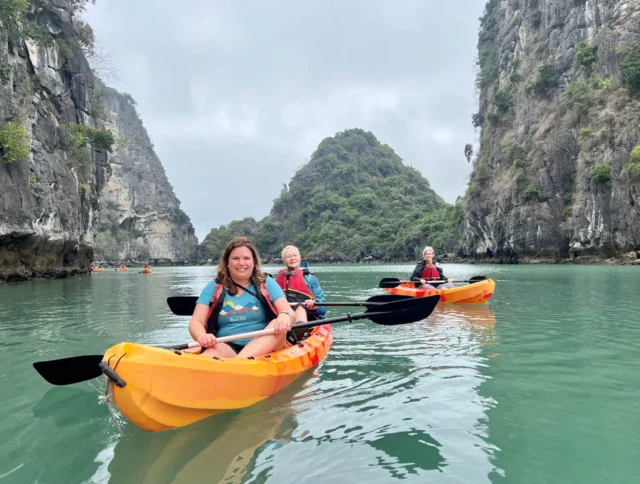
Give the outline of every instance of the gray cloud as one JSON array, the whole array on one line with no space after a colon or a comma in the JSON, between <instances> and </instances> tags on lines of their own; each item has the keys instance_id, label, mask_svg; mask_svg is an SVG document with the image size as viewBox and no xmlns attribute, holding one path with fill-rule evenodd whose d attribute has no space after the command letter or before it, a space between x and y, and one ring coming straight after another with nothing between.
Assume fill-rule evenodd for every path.
<instances>
[{"instance_id":1,"label":"gray cloud","mask_svg":"<svg viewBox=\"0 0 640 484\"><path fill-rule=\"evenodd\" d=\"M274 199L323 138L356 126L373 132L383 143L387 143L409 164L420 170L440 195L450 202L463 193L470 169L463 155L463 145L476 139L469 117L475 111L474 68L478 21L485 2L476 0L364 0L308 2L288 0L235 2L231 1L171 0L112 2L99 0L85 15L106 51L112 51L121 79L115 87L132 95L184 210L191 217L200 241L211 228L249 215L259 219L268 213Z\"/></svg>"}]
</instances>

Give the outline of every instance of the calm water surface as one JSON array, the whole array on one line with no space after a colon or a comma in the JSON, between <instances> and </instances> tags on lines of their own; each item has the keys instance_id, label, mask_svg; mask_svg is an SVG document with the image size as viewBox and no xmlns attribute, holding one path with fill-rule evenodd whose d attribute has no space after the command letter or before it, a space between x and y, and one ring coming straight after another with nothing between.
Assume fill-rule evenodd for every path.
<instances>
[{"instance_id":1,"label":"calm water surface","mask_svg":"<svg viewBox=\"0 0 640 484\"><path fill-rule=\"evenodd\" d=\"M165 305L166 296L198 294L209 279L212 268L157 268L152 275L110 272L72 279L0 285L0 483L30 483L345 482L473 482L528 483L537 482L616 483L639 482L640 465L640 267L481 266L445 264L445 273L456 280L483 274L497 281L496 295L487 305L440 305L426 321L390 328L363 321L334 325L335 342L324 363L275 397L241 411L224 413L182 429L149 434L119 419L126 438L119 436L106 406L97 401L104 387L101 379L65 387L54 387L43 381L30 365L35 361L85 354L99 354L120 340L176 345L188 341L187 318L173 316ZM360 300L383 292L376 286L382 277L408 277L413 265L313 266L330 301ZM330 308L329 317L343 314L345 308Z\"/></svg>"}]
</instances>

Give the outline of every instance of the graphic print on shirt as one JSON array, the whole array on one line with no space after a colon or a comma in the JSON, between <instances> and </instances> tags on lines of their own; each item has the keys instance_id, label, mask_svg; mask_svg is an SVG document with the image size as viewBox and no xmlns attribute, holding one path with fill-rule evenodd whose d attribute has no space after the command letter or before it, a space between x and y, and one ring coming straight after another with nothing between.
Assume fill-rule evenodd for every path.
<instances>
[{"instance_id":1,"label":"graphic print on shirt","mask_svg":"<svg viewBox=\"0 0 640 484\"><path fill-rule=\"evenodd\" d=\"M243 322L248 320L247 316L249 312L250 313L258 313L259 307L255 305L251 308L246 308L240 305L236 305L231 301L225 300L220 312L219 316L229 317L229 322Z\"/></svg>"}]
</instances>

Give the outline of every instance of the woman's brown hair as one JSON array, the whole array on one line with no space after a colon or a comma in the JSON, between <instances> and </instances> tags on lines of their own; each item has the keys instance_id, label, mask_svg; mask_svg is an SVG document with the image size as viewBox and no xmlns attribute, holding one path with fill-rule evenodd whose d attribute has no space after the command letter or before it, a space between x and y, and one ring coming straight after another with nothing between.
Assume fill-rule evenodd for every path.
<instances>
[{"instance_id":1,"label":"woman's brown hair","mask_svg":"<svg viewBox=\"0 0 640 484\"><path fill-rule=\"evenodd\" d=\"M254 265L251 280L256 289L259 289L260 284L264 283L267 276L262 270L260 257L256 249L247 237L236 237L228 243L221 256L217 269L216 278L216 282L223 285L230 295L235 295L238 290L229 273L228 264L231 252L235 249L241 247L245 247L249 249L252 255Z\"/></svg>"}]
</instances>

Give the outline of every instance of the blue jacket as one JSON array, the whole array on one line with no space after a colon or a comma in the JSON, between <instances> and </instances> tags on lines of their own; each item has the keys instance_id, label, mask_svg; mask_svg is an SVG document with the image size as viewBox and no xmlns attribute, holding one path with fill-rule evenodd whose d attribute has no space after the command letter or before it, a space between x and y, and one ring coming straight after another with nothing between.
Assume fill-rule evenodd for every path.
<instances>
[{"instance_id":1,"label":"blue jacket","mask_svg":"<svg viewBox=\"0 0 640 484\"><path fill-rule=\"evenodd\" d=\"M304 275L304 279L306 283L309 288L313 293L315 297L316 302L320 303L326 301L325 296L318 280L315 275L310 272L308 268L308 264L306 261L302 261L299 268L303 269ZM317 310L316 313L320 319L324 319L326 316L326 306L317 306Z\"/></svg>"},{"instance_id":2,"label":"blue jacket","mask_svg":"<svg viewBox=\"0 0 640 484\"><path fill-rule=\"evenodd\" d=\"M306 283L309 288L313 293L315 297L316 302L320 303L325 301L325 297L322 289L316 277L312 274L305 271L304 278ZM324 319L326 316L326 306L317 306L316 314L317 314L319 318Z\"/></svg>"}]
</instances>

